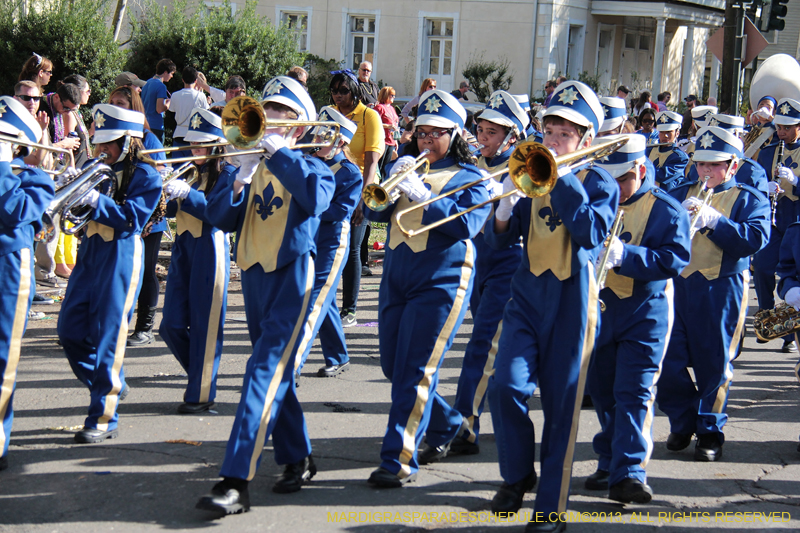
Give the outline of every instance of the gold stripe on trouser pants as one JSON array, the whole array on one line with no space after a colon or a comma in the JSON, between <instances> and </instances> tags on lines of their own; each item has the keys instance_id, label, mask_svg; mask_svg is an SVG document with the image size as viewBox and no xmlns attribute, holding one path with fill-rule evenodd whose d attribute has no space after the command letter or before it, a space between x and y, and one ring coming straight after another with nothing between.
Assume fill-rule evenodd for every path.
<instances>
[{"instance_id":1,"label":"gold stripe on trouser pants","mask_svg":"<svg viewBox=\"0 0 800 533\"><path fill-rule=\"evenodd\" d=\"M740 311L736 327L727 350L727 356L724 368L724 372L725 382L719 387L715 401L712 407L712 413L722 413L724 407L733 373L730 362L736 358L748 310L748 304L750 273L748 269L743 271L743 291L740 303Z\"/></svg>"},{"instance_id":2,"label":"gold stripe on trouser pants","mask_svg":"<svg viewBox=\"0 0 800 533\"><path fill-rule=\"evenodd\" d=\"M503 323L501 319L497 328L496 333L493 337L490 350L483 370L483 374L474 393L472 409L472 415L466 419L469 435L467 440L474 443L477 438L473 429L475 420L479 415L480 404L486 393L489 379L494 373L494 363L498 349L500 336L501 336Z\"/></svg>"},{"instance_id":3,"label":"gold stripe on trouser pants","mask_svg":"<svg viewBox=\"0 0 800 533\"><path fill-rule=\"evenodd\" d=\"M226 287L225 276L228 265L228 259L225 249L225 240L227 236L221 231L217 231L212 234L214 248L215 268L213 292L206 331L205 347L199 399L199 403L208 403L211 390L213 371L216 355L217 340L219 331L223 297Z\"/></svg>"}]
</instances>

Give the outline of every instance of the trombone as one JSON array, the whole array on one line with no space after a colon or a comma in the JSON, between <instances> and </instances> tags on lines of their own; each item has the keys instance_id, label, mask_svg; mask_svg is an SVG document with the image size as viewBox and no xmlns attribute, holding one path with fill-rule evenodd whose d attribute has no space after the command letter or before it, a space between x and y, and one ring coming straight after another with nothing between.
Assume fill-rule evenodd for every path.
<instances>
[{"instance_id":1,"label":"trombone","mask_svg":"<svg viewBox=\"0 0 800 533\"><path fill-rule=\"evenodd\" d=\"M408 168L401 169L390 176L387 180L380 184L373 183L366 186L362 193L362 198L366 206L375 211L383 211L396 201L400 194L396 187L402 182L413 172L421 168L421 173L426 175L429 170L431 164L426 158L430 150L423 150L420 154L414 161L413 165Z\"/></svg>"},{"instance_id":2,"label":"trombone","mask_svg":"<svg viewBox=\"0 0 800 533\"><path fill-rule=\"evenodd\" d=\"M234 98L224 107L222 114L222 130L227 142L209 143L194 145L179 146L137 151L137 158L149 164L160 164L148 156L151 154L194 149L233 146L239 151L232 153L221 153L204 156L192 156L170 159L169 163L182 163L235 156L265 154L266 148L255 148L261 140L268 128L285 127L289 128L318 126L325 127L324 131L316 133L322 139L318 142L294 144L293 149L326 148L334 145L338 141L340 126L337 122L286 120L276 120L268 119L264 110L260 103L252 97L242 95Z\"/></svg>"},{"instance_id":3,"label":"trombone","mask_svg":"<svg viewBox=\"0 0 800 533\"><path fill-rule=\"evenodd\" d=\"M551 192L557 181L559 168L566 166L570 170L608 156L626 144L629 138L609 141L605 141L563 156L554 156L550 150L542 144L532 141L524 141L516 147L511 156L507 166L472 182L414 205L395 214L395 220L398 228L409 238L431 230L479 208L520 192L530 198L543 196ZM457 193L507 172L516 189L502 194L432 223L417 229L406 229L402 223L402 217L415 210L420 209L440 199Z\"/></svg>"},{"instance_id":4,"label":"trombone","mask_svg":"<svg viewBox=\"0 0 800 533\"><path fill-rule=\"evenodd\" d=\"M0 142L6 142L13 145L17 145L35 149L43 149L47 151L64 154L67 156L68 162L60 171L39 169L49 174L55 176L59 176L65 173L70 169L75 167L73 152L70 150L60 148L50 145L46 145L25 140L20 137L15 137L8 135L0 134ZM12 168L24 168L17 165L12 165Z\"/></svg>"}]
</instances>

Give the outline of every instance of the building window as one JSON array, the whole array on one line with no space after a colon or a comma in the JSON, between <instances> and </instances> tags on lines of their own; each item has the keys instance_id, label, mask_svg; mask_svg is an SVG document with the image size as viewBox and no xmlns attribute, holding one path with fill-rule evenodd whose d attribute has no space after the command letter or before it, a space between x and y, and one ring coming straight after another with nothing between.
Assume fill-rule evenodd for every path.
<instances>
[{"instance_id":1,"label":"building window","mask_svg":"<svg viewBox=\"0 0 800 533\"><path fill-rule=\"evenodd\" d=\"M454 23L453 19L426 19L426 33L428 57L427 66L427 77L452 76L453 36Z\"/></svg>"},{"instance_id":2,"label":"building window","mask_svg":"<svg viewBox=\"0 0 800 533\"><path fill-rule=\"evenodd\" d=\"M356 71L362 62L367 61L374 63L374 55L376 24L374 16L355 15L350 17L349 33L350 31L349 39L351 54L351 68Z\"/></svg>"},{"instance_id":3,"label":"building window","mask_svg":"<svg viewBox=\"0 0 800 533\"><path fill-rule=\"evenodd\" d=\"M285 25L295 33L299 51L304 52L308 52L308 13L302 12L281 12L281 23Z\"/></svg>"},{"instance_id":4,"label":"building window","mask_svg":"<svg viewBox=\"0 0 800 533\"><path fill-rule=\"evenodd\" d=\"M223 12L225 9L225 2L221 1L204 1L205 9L204 15L207 15L216 12ZM230 15L235 17L236 9L236 3L230 2Z\"/></svg>"}]
</instances>

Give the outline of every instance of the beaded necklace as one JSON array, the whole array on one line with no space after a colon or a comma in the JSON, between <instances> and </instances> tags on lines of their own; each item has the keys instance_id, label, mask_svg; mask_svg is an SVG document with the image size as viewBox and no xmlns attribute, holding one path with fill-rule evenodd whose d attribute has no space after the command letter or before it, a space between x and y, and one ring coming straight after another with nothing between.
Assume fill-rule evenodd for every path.
<instances>
[{"instance_id":1,"label":"beaded necklace","mask_svg":"<svg viewBox=\"0 0 800 533\"><path fill-rule=\"evenodd\" d=\"M53 97L56 93L48 93L46 97L48 105L53 114L54 138L52 142L55 143L59 142L64 139L64 124L63 117L60 113L56 113L55 109L53 105Z\"/></svg>"}]
</instances>

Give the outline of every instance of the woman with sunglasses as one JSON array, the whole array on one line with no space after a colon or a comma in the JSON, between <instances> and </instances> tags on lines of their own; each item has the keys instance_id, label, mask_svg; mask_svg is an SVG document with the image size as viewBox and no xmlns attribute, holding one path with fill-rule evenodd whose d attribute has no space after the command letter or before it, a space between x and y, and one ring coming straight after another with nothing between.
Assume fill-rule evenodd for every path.
<instances>
[{"instance_id":1,"label":"woman with sunglasses","mask_svg":"<svg viewBox=\"0 0 800 533\"><path fill-rule=\"evenodd\" d=\"M76 109L64 116L64 125L65 131L68 136L75 132L80 141L80 145L74 152L76 167L80 169L91 156L91 149L88 130L78 109ZM88 80L83 76L76 74L72 74L64 79L62 83L67 83L75 85L79 90L81 97L79 105L88 105L91 93L91 89Z\"/></svg>"},{"instance_id":2,"label":"woman with sunglasses","mask_svg":"<svg viewBox=\"0 0 800 533\"><path fill-rule=\"evenodd\" d=\"M422 83L418 95L411 99L401 110L401 116L404 121L408 121L410 116L414 116L413 110L418 104L423 95L427 92L437 88L437 83L435 79L431 78L425 78Z\"/></svg>"},{"instance_id":3,"label":"woman with sunglasses","mask_svg":"<svg viewBox=\"0 0 800 533\"><path fill-rule=\"evenodd\" d=\"M375 182L379 162L385 148L383 126L379 114L374 110L366 107L359 99L360 92L357 77L350 71L340 71L335 73L330 83L330 89L334 109L356 124L357 128L349 147L350 154L362 173L363 179L363 187ZM351 327L357 325L356 310L360 287L362 266L360 258L361 243L364 238L367 224L363 214L363 202L358 203L351 218L350 250L342 278L343 296L341 314L343 327ZM328 340L335 346L339 342L335 337ZM323 347L328 343L323 339ZM345 348L338 345L337 350ZM328 337L321 332L321 337Z\"/></svg>"},{"instance_id":4,"label":"woman with sunglasses","mask_svg":"<svg viewBox=\"0 0 800 533\"><path fill-rule=\"evenodd\" d=\"M18 78L18 82L26 80L32 81L38 85L40 90L41 94L45 94L44 87L49 84L53 73L53 64L49 59L34 52L30 58L26 61Z\"/></svg>"},{"instance_id":5,"label":"woman with sunglasses","mask_svg":"<svg viewBox=\"0 0 800 533\"><path fill-rule=\"evenodd\" d=\"M379 297L379 338L382 370L392 383L389 423L383 442L380 467L371 474L368 483L379 488L396 488L415 478L418 467L417 450L427 429L427 440L435 446L453 437L427 428L431 419L437 420L437 427L459 426L463 417L437 393L438 371L464 317L473 287L475 250L472 240L480 231L490 211L488 204L419 236L406 237L394 223L395 212L475 181L481 176L469 146L461 136L466 119L466 111L454 97L443 91L434 90L424 94L420 102L413 142L409 143L405 156L397 160L389 171L398 172L426 149L430 168L424 180L412 170L398 188L404 193L397 202L380 212L364 209L369 220L388 223L384 270ZM484 184L476 184L415 211L403 219L405 227L419 228L474 206L490 197Z\"/></svg>"},{"instance_id":6,"label":"woman with sunglasses","mask_svg":"<svg viewBox=\"0 0 800 533\"><path fill-rule=\"evenodd\" d=\"M656 112L651 108L645 108L638 116L638 120L640 128L636 132L646 137L646 144L653 144L658 143L658 133L655 128L656 118Z\"/></svg>"}]
</instances>

